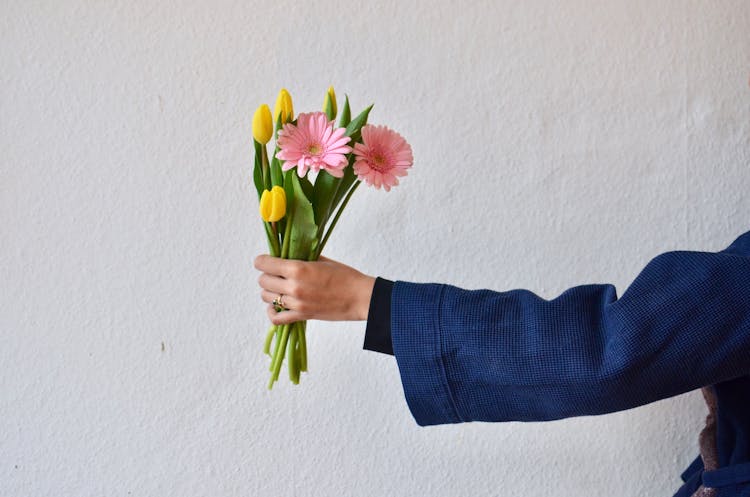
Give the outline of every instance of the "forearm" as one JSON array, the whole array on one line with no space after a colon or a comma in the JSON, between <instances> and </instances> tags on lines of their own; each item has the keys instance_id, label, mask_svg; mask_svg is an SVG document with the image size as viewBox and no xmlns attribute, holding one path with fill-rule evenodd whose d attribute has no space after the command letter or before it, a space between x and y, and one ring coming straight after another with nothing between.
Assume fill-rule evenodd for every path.
<instances>
[{"instance_id":1,"label":"forearm","mask_svg":"<svg viewBox=\"0 0 750 497\"><path fill-rule=\"evenodd\" d=\"M570 289L554 300L545 300L523 289L497 293L489 290L465 290L449 285L395 282L392 301L392 341L409 407L420 425L469 421L536 421L610 412L631 408L750 372L750 290L750 236L742 244L722 253L674 252L658 256L647 266L619 300L612 285L587 285Z\"/></svg>"}]
</instances>

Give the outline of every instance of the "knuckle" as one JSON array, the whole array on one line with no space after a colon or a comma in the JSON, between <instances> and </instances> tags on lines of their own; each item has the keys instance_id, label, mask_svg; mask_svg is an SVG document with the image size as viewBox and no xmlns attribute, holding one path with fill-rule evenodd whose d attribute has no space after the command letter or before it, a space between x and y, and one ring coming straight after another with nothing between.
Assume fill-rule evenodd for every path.
<instances>
[{"instance_id":1,"label":"knuckle","mask_svg":"<svg viewBox=\"0 0 750 497\"><path fill-rule=\"evenodd\" d=\"M297 265L297 272L298 278L303 278L308 276L308 265L304 262L299 262L295 265Z\"/></svg>"},{"instance_id":2,"label":"knuckle","mask_svg":"<svg viewBox=\"0 0 750 497\"><path fill-rule=\"evenodd\" d=\"M288 267L287 271L290 277L295 279L299 277L301 272L301 269L299 263L293 261L289 261L291 262L288 262Z\"/></svg>"},{"instance_id":3,"label":"knuckle","mask_svg":"<svg viewBox=\"0 0 750 497\"><path fill-rule=\"evenodd\" d=\"M288 289L287 294L296 298L298 298L301 287L299 284L295 283L290 283Z\"/></svg>"}]
</instances>

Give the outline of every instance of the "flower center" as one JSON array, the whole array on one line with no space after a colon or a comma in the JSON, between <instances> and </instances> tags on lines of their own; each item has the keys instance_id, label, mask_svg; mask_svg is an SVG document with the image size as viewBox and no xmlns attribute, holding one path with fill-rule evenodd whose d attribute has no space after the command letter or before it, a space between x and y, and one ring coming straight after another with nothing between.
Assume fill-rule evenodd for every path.
<instances>
[{"instance_id":1,"label":"flower center","mask_svg":"<svg viewBox=\"0 0 750 497\"><path fill-rule=\"evenodd\" d=\"M317 143L313 143L308 146L308 153L311 155L316 155L320 154L322 150L322 146Z\"/></svg>"},{"instance_id":2,"label":"flower center","mask_svg":"<svg viewBox=\"0 0 750 497\"><path fill-rule=\"evenodd\" d=\"M381 154L377 154L372 157L372 161L371 163L375 168L377 170L382 172L386 163L386 158Z\"/></svg>"}]
</instances>

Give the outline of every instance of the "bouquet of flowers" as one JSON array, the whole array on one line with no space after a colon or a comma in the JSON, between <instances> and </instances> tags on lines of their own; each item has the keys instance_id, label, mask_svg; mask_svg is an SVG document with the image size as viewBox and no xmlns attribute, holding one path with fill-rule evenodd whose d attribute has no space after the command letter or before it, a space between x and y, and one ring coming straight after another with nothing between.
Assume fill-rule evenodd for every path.
<instances>
[{"instance_id":1,"label":"bouquet of flowers","mask_svg":"<svg viewBox=\"0 0 750 497\"><path fill-rule=\"evenodd\" d=\"M372 104L352 119L348 95L336 126L337 108L336 97L332 87L327 91L322 112L301 113L294 119L292 99L287 89L280 90L272 116L269 105L261 105L254 114L252 128L254 141L255 161L253 177L260 205L260 210L271 256L309 261L317 260L349 200L361 182L388 191L398 183L398 177L406 175L413 162L411 147L399 134L387 127L367 124ZM286 354L290 381L298 385L300 372L307 371L306 321L271 326L265 339L264 352L271 357L269 390L277 380ZM266 146L274 136L276 145L270 160ZM284 312L283 302L274 301L276 312Z\"/></svg>"}]
</instances>

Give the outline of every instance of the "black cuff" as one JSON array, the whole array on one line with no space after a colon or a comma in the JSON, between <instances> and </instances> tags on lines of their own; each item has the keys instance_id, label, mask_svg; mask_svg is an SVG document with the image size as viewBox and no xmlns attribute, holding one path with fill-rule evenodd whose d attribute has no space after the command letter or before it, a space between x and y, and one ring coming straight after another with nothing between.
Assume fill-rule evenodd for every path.
<instances>
[{"instance_id":1,"label":"black cuff","mask_svg":"<svg viewBox=\"0 0 750 497\"><path fill-rule=\"evenodd\" d=\"M377 276L373 289L369 310L363 349L387 354L394 355L391 337L391 295L394 282Z\"/></svg>"}]
</instances>

